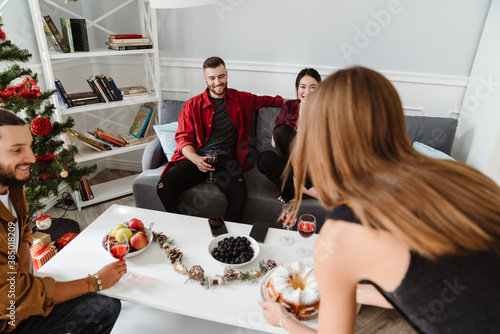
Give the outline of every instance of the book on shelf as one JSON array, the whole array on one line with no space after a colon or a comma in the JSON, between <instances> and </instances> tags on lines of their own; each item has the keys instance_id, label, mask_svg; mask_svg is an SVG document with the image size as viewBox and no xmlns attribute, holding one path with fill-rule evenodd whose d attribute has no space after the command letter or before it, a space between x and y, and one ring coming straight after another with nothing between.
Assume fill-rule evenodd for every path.
<instances>
[{"instance_id":1,"label":"book on shelf","mask_svg":"<svg viewBox=\"0 0 500 334\"><path fill-rule=\"evenodd\" d=\"M97 95L101 102L106 102L106 101L98 88L95 83L93 77L90 77L86 79L87 82L91 88Z\"/></svg>"},{"instance_id":2,"label":"book on shelf","mask_svg":"<svg viewBox=\"0 0 500 334\"><path fill-rule=\"evenodd\" d=\"M87 131L88 136L98 142L103 144L110 145L113 147L121 147L121 146L114 143L105 139L98 137L96 133L95 132Z\"/></svg>"},{"instance_id":3,"label":"book on shelf","mask_svg":"<svg viewBox=\"0 0 500 334\"><path fill-rule=\"evenodd\" d=\"M156 138L156 133L150 136L145 136L142 138L138 138L129 133L123 133L125 134L120 134L120 136L126 143L125 147L126 146L128 147L151 142L152 141Z\"/></svg>"},{"instance_id":4,"label":"book on shelf","mask_svg":"<svg viewBox=\"0 0 500 334\"><path fill-rule=\"evenodd\" d=\"M42 20L45 34L46 34L46 36L49 40L53 46L55 50L62 53L63 52L60 47L50 29L45 21L46 20Z\"/></svg>"},{"instance_id":5,"label":"book on shelf","mask_svg":"<svg viewBox=\"0 0 500 334\"><path fill-rule=\"evenodd\" d=\"M85 177L83 177L83 179L86 191L89 199L93 199L94 197L94 195L87 178Z\"/></svg>"},{"instance_id":6,"label":"book on shelf","mask_svg":"<svg viewBox=\"0 0 500 334\"><path fill-rule=\"evenodd\" d=\"M70 100L75 101L87 100L92 99L98 98L98 96L95 92L91 91L89 91L87 92L69 93L67 94Z\"/></svg>"},{"instance_id":7,"label":"book on shelf","mask_svg":"<svg viewBox=\"0 0 500 334\"><path fill-rule=\"evenodd\" d=\"M119 100L115 92L111 86L110 82L109 82L107 77L102 74L98 75L95 77L97 78L102 82L105 87L107 92L110 96L113 101L117 101Z\"/></svg>"},{"instance_id":8,"label":"book on shelf","mask_svg":"<svg viewBox=\"0 0 500 334\"><path fill-rule=\"evenodd\" d=\"M70 50L69 46L65 41L59 32L57 28L49 15L46 15L42 17L43 21L48 27L51 33L54 37L60 49L63 53L67 53L71 51Z\"/></svg>"},{"instance_id":9,"label":"book on shelf","mask_svg":"<svg viewBox=\"0 0 500 334\"><path fill-rule=\"evenodd\" d=\"M92 77L87 78L87 81L92 89L98 94L99 99L103 102L109 102L109 100L102 89L100 84L99 83L95 78L91 76Z\"/></svg>"},{"instance_id":10,"label":"book on shelf","mask_svg":"<svg viewBox=\"0 0 500 334\"><path fill-rule=\"evenodd\" d=\"M154 43L148 42L140 42L132 43L134 42L128 43L118 43L106 42L105 44L109 47L113 47L114 50L119 49L120 46L152 46L153 44Z\"/></svg>"},{"instance_id":11,"label":"book on shelf","mask_svg":"<svg viewBox=\"0 0 500 334\"><path fill-rule=\"evenodd\" d=\"M116 94L118 100L123 100L123 99L122 95L120 91L117 87L113 79L109 77L107 77L107 80L111 87L115 93L115 96Z\"/></svg>"},{"instance_id":12,"label":"book on shelf","mask_svg":"<svg viewBox=\"0 0 500 334\"><path fill-rule=\"evenodd\" d=\"M74 48L72 32L71 27L70 19L68 18L60 18L60 22L63 39L65 40L69 47L71 53L74 53Z\"/></svg>"},{"instance_id":13,"label":"book on shelf","mask_svg":"<svg viewBox=\"0 0 500 334\"><path fill-rule=\"evenodd\" d=\"M139 34L112 34L111 33L110 38L121 39L127 39L138 38L142 38L143 36Z\"/></svg>"},{"instance_id":14,"label":"book on shelf","mask_svg":"<svg viewBox=\"0 0 500 334\"><path fill-rule=\"evenodd\" d=\"M157 110L157 104L155 103L150 103L146 104L149 105L154 106L152 114L147 124L146 128L144 132L143 137L150 137L156 135L156 133L154 130L153 125L157 124L156 123L156 117L155 117Z\"/></svg>"},{"instance_id":15,"label":"book on shelf","mask_svg":"<svg viewBox=\"0 0 500 334\"><path fill-rule=\"evenodd\" d=\"M129 133L133 135L138 138L143 137L149 121L157 105L154 103L147 103L141 105L129 131Z\"/></svg>"},{"instance_id":16,"label":"book on shelf","mask_svg":"<svg viewBox=\"0 0 500 334\"><path fill-rule=\"evenodd\" d=\"M80 197L82 201L88 201L88 198L86 193L85 188L83 181L83 177L79 182L80 183L79 194L80 192Z\"/></svg>"},{"instance_id":17,"label":"book on shelf","mask_svg":"<svg viewBox=\"0 0 500 334\"><path fill-rule=\"evenodd\" d=\"M70 18L70 22L72 33L74 48L75 51L89 51L88 35L87 34L86 20L82 19Z\"/></svg>"},{"instance_id":18,"label":"book on shelf","mask_svg":"<svg viewBox=\"0 0 500 334\"><path fill-rule=\"evenodd\" d=\"M142 86L129 86L120 88L119 89L123 98L142 95L147 95L148 93L147 88L146 88Z\"/></svg>"},{"instance_id":19,"label":"book on shelf","mask_svg":"<svg viewBox=\"0 0 500 334\"><path fill-rule=\"evenodd\" d=\"M68 134L81 141L88 146L98 151L112 150L111 149L109 145L98 142L79 132L73 129L65 129Z\"/></svg>"},{"instance_id":20,"label":"book on shelf","mask_svg":"<svg viewBox=\"0 0 500 334\"><path fill-rule=\"evenodd\" d=\"M110 102L114 100L107 88L107 87L104 82L100 76L96 75L94 79L97 86L101 88L102 94L104 95L107 100L106 102Z\"/></svg>"},{"instance_id":21,"label":"book on shelf","mask_svg":"<svg viewBox=\"0 0 500 334\"><path fill-rule=\"evenodd\" d=\"M112 44L129 44L138 43L147 44L151 42L151 41L148 37L138 38L132 38L120 39L112 37L109 37L108 42Z\"/></svg>"},{"instance_id":22,"label":"book on shelf","mask_svg":"<svg viewBox=\"0 0 500 334\"><path fill-rule=\"evenodd\" d=\"M147 49L152 49L153 47L152 43L148 45L137 45L133 46L131 45L117 46L113 45L109 45L108 48L109 49L120 51L134 50Z\"/></svg>"},{"instance_id":23,"label":"book on shelf","mask_svg":"<svg viewBox=\"0 0 500 334\"><path fill-rule=\"evenodd\" d=\"M116 135L108 131L103 130L99 128L95 128L97 129L93 132L95 136L96 136L101 139L104 139L118 146L125 146L126 142L118 135Z\"/></svg>"},{"instance_id":24,"label":"book on shelf","mask_svg":"<svg viewBox=\"0 0 500 334\"><path fill-rule=\"evenodd\" d=\"M73 105L69 98L67 93L62 84L60 80L56 78L55 80L55 84L56 88L60 94L60 98L62 97L64 105L68 108L73 107Z\"/></svg>"},{"instance_id":25,"label":"book on shelf","mask_svg":"<svg viewBox=\"0 0 500 334\"><path fill-rule=\"evenodd\" d=\"M72 101L74 107L75 106L89 105L91 104L102 103L100 99L96 97L96 98L84 100L76 101Z\"/></svg>"}]
</instances>

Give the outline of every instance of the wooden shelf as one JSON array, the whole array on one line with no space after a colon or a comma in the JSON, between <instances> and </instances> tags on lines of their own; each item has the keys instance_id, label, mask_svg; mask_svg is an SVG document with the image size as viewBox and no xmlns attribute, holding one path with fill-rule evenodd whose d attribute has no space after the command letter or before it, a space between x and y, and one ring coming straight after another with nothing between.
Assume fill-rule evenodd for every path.
<instances>
[{"instance_id":1,"label":"wooden shelf","mask_svg":"<svg viewBox=\"0 0 500 334\"><path fill-rule=\"evenodd\" d=\"M94 195L94 199L86 201L79 201L79 209L115 198L131 194L132 192L132 181L140 174L135 174L115 180L114 180L98 184L91 186L92 191ZM75 196L78 198L79 194L75 192Z\"/></svg>"},{"instance_id":2,"label":"wooden shelf","mask_svg":"<svg viewBox=\"0 0 500 334\"><path fill-rule=\"evenodd\" d=\"M75 158L75 161L78 163L100 159L115 155L118 155L130 152L142 150L146 147L148 143L141 144L127 147L114 147L110 150L102 151L97 151L87 146L78 147L79 153Z\"/></svg>"}]
</instances>

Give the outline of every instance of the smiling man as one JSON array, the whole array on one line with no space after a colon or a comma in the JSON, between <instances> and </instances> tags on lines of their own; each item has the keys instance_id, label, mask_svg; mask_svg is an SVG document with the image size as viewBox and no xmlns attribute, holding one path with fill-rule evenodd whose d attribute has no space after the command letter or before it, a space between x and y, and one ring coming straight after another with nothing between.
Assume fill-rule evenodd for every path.
<instances>
[{"instance_id":1,"label":"smiling man","mask_svg":"<svg viewBox=\"0 0 500 334\"><path fill-rule=\"evenodd\" d=\"M121 307L120 301L105 296L92 293L115 284L126 271L125 261L116 261L106 266L96 273L85 278L66 282L57 282L52 277L37 278L31 272L31 262L30 247L33 241L29 225L28 208L25 198L23 186L30 178L30 165L36 161L31 147L32 137L30 130L24 121L6 109L0 108L0 317L0 333L109 333L118 317Z\"/></svg>"},{"instance_id":2,"label":"smiling man","mask_svg":"<svg viewBox=\"0 0 500 334\"><path fill-rule=\"evenodd\" d=\"M203 77L207 85L207 89L201 94L192 98L185 103L178 120L178 127L175 137L177 144L176 151L162 174L157 187L157 192L167 212L180 213L187 213L186 209L181 203L179 197L182 192L205 180L209 171L217 172L215 181L224 194L227 200L227 206L224 219L237 222L241 221L247 195L246 185L241 174L252 166L245 163L248 152L251 128L252 114L261 107L280 107L283 103L283 98L279 96L257 96L250 93L238 91L227 87L228 75L224 61L218 57L209 57L203 64L204 73ZM209 151L215 151L218 156L218 160L214 168L206 161ZM218 176L220 172L225 172L223 178Z\"/></svg>"}]
</instances>

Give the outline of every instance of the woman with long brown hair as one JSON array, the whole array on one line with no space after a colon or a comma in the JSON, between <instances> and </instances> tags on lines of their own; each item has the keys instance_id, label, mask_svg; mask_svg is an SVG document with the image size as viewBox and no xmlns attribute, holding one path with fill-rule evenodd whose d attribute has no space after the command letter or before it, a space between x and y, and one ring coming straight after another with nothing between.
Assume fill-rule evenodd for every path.
<instances>
[{"instance_id":1,"label":"woman with long brown hair","mask_svg":"<svg viewBox=\"0 0 500 334\"><path fill-rule=\"evenodd\" d=\"M425 333L497 333L500 326L500 189L497 184L475 169L460 162L432 159L415 151L407 136L402 105L395 88L380 74L364 67L355 67L337 72L324 81L309 98L306 109L299 118L300 125L291 159L296 180L301 185L309 175L324 208L333 210L321 231L315 250L315 269L321 296L318 333L353 333L356 301L363 303L362 297L357 293L358 281L369 280L387 301L400 311L418 331ZM261 303L264 314L271 324L281 324L291 333L315 332L295 319L281 306L275 303ZM294 201L299 208L302 196L298 190Z\"/></svg>"}]
</instances>

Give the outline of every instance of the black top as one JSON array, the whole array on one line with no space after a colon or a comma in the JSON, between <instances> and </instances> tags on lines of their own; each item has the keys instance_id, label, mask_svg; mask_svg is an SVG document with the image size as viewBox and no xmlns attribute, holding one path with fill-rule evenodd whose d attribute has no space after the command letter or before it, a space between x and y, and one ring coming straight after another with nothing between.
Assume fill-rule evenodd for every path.
<instances>
[{"instance_id":1,"label":"black top","mask_svg":"<svg viewBox=\"0 0 500 334\"><path fill-rule=\"evenodd\" d=\"M227 155L233 157L235 156L235 151L238 140L238 133L233 123L230 118L226 108L224 98L218 99L210 97L210 100L215 107L212 123L210 136L207 143L199 150L198 154L202 156L210 150L215 150L219 156L222 155Z\"/></svg>"},{"instance_id":2,"label":"black top","mask_svg":"<svg viewBox=\"0 0 500 334\"><path fill-rule=\"evenodd\" d=\"M452 334L495 333L500 333L500 258L493 252L478 252L460 256L445 256L436 261L430 260L411 251L409 268L403 280L397 289L392 293L385 292L373 283L389 302L405 316L415 329L421 333L448 333ZM343 205L337 207L327 215L327 219L342 220L359 223L359 221L349 207Z\"/></svg>"}]
</instances>

